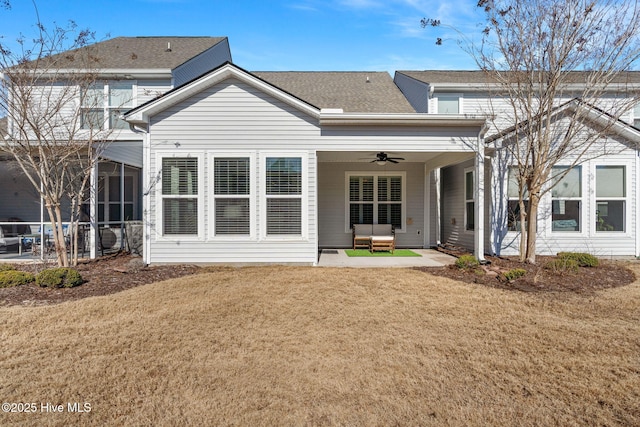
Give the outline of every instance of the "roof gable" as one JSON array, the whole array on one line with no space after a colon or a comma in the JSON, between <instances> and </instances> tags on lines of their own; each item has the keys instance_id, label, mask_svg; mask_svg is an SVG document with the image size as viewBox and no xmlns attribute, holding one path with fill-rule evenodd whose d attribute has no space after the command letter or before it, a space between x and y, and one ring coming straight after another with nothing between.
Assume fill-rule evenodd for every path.
<instances>
[{"instance_id":1,"label":"roof gable","mask_svg":"<svg viewBox=\"0 0 640 427\"><path fill-rule=\"evenodd\" d=\"M125 114L125 119L132 123L149 123L149 118L170 107L181 102L202 91L219 83L231 78L237 79L311 116L316 118L320 118L320 109L313 105L263 80L231 63L225 63L219 67L179 87L172 90L157 98L135 108Z\"/></svg>"},{"instance_id":2,"label":"roof gable","mask_svg":"<svg viewBox=\"0 0 640 427\"><path fill-rule=\"evenodd\" d=\"M581 107L585 109L584 118L593 125L607 127L615 134L637 145L640 144L640 129L637 128L625 122L594 106L576 98L560 105L554 108L551 113L552 118L562 118L564 111L574 111ZM524 121L516 126L512 126L485 138L485 143L489 144L501 140L508 139L513 136L519 131L529 126L529 121ZM543 118L541 115L538 119Z\"/></svg>"}]
</instances>

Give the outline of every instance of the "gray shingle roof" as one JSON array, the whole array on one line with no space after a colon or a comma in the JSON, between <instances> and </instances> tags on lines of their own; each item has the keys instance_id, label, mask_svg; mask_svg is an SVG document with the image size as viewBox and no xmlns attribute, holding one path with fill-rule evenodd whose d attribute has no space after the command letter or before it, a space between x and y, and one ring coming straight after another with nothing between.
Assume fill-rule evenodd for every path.
<instances>
[{"instance_id":1,"label":"gray shingle roof","mask_svg":"<svg viewBox=\"0 0 640 427\"><path fill-rule=\"evenodd\" d=\"M342 108L344 112L359 113L416 113L395 84L387 72L251 72L255 75L273 85L319 108Z\"/></svg>"},{"instance_id":2,"label":"gray shingle roof","mask_svg":"<svg viewBox=\"0 0 640 427\"><path fill-rule=\"evenodd\" d=\"M58 67L63 68L73 68L78 67L80 61L75 60L74 55L80 51L91 53L92 57L97 58L96 68L117 69L173 69L226 39L226 37L119 37L96 43L83 48L62 53L53 57L61 61Z\"/></svg>"},{"instance_id":3,"label":"gray shingle roof","mask_svg":"<svg viewBox=\"0 0 640 427\"><path fill-rule=\"evenodd\" d=\"M399 73L406 75L422 82L433 84L462 84L467 83L471 84L488 83L492 81L491 77L483 71L479 70L468 71L450 70L427 70L423 71L396 71ZM616 83L640 83L640 72L636 71L630 71L619 74L613 82ZM580 83L585 82L590 72L573 71L569 73L569 82L576 83Z\"/></svg>"}]
</instances>

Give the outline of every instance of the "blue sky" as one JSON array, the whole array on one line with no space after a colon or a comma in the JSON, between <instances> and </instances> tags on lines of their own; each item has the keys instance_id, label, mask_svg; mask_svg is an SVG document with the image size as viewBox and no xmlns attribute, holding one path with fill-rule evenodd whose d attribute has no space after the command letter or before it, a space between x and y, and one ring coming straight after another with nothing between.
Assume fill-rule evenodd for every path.
<instances>
[{"instance_id":1,"label":"blue sky","mask_svg":"<svg viewBox=\"0 0 640 427\"><path fill-rule=\"evenodd\" d=\"M73 19L79 27L94 30L98 39L120 36L160 36L164 35L187 36L229 36L234 63L250 71L306 71L381 71L437 69L474 69L474 63L456 43L456 35L444 29L421 29L419 19L426 17L439 19L467 35L479 34L480 17L475 7L477 0L266 0L259 1L230 0L38 0L37 4L41 22L46 26L54 22L62 25ZM10 45L21 34L34 35L35 11L31 0L11 0L11 10L0 9L0 34L3 38L2 42ZM445 35L445 46L435 46L435 37Z\"/></svg>"}]
</instances>

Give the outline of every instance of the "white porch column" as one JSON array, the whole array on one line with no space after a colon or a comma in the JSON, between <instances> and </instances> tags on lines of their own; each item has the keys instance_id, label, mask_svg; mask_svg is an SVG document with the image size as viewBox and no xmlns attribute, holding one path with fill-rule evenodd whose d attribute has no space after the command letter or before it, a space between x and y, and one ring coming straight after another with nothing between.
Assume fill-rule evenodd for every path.
<instances>
[{"instance_id":1,"label":"white porch column","mask_svg":"<svg viewBox=\"0 0 640 427\"><path fill-rule=\"evenodd\" d=\"M474 255L478 260L483 261L485 250L484 246L485 210L485 154L483 133L478 134L477 151L475 157L475 199L474 208L475 222L474 245Z\"/></svg>"},{"instance_id":2,"label":"white porch column","mask_svg":"<svg viewBox=\"0 0 640 427\"><path fill-rule=\"evenodd\" d=\"M436 226L436 234L435 236L436 240L436 244L439 245L442 243L442 227L441 218L442 214L441 207L441 168L438 168L433 171L434 172L435 198L435 210L436 216L435 220Z\"/></svg>"},{"instance_id":3,"label":"white porch column","mask_svg":"<svg viewBox=\"0 0 640 427\"><path fill-rule=\"evenodd\" d=\"M90 176L89 219L90 224L89 237L90 259L95 259L97 255L97 235L98 231L97 222L98 218L97 217L98 171L98 163L97 161L91 169Z\"/></svg>"}]
</instances>

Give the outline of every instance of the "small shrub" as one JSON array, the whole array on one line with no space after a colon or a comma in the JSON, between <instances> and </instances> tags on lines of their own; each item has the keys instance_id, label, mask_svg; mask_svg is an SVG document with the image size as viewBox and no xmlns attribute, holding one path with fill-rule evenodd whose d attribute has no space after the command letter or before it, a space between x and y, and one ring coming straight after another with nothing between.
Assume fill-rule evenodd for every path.
<instances>
[{"instance_id":1,"label":"small shrub","mask_svg":"<svg viewBox=\"0 0 640 427\"><path fill-rule=\"evenodd\" d=\"M0 266L0 272L7 271L12 271L16 270L15 266L11 264L1 263Z\"/></svg>"},{"instance_id":2,"label":"small shrub","mask_svg":"<svg viewBox=\"0 0 640 427\"><path fill-rule=\"evenodd\" d=\"M525 269L518 268L514 268L504 273L504 276L507 281L511 281L523 276L527 273Z\"/></svg>"},{"instance_id":3,"label":"small shrub","mask_svg":"<svg viewBox=\"0 0 640 427\"><path fill-rule=\"evenodd\" d=\"M33 274L26 272L14 270L5 270L0 272L0 288L4 288L16 286L23 285L33 282L35 278Z\"/></svg>"},{"instance_id":4,"label":"small shrub","mask_svg":"<svg viewBox=\"0 0 640 427\"><path fill-rule=\"evenodd\" d=\"M574 259L570 258L563 258L559 257L546 263L544 268L550 270L554 272L568 272L577 273L579 266L578 262Z\"/></svg>"},{"instance_id":5,"label":"small shrub","mask_svg":"<svg viewBox=\"0 0 640 427\"><path fill-rule=\"evenodd\" d=\"M69 288L77 286L83 283L83 280L80 274L75 270L71 268L53 268L44 270L36 276L36 284L41 287L59 288L62 287Z\"/></svg>"},{"instance_id":6,"label":"small shrub","mask_svg":"<svg viewBox=\"0 0 640 427\"><path fill-rule=\"evenodd\" d=\"M468 255L463 255L458 258L455 263L455 266L461 269L471 269L475 268L479 266L479 261L472 255L470 255L466 254Z\"/></svg>"},{"instance_id":7,"label":"small shrub","mask_svg":"<svg viewBox=\"0 0 640 427\"><path fill-rule=\"evenodd\" d=\"M570 252L561 252L556 255L560 259L571 259L576 261L580 267L597 267L599 263L598 259L594 256L590 254L586 253Z\"/></svg>"}]
</instances>

